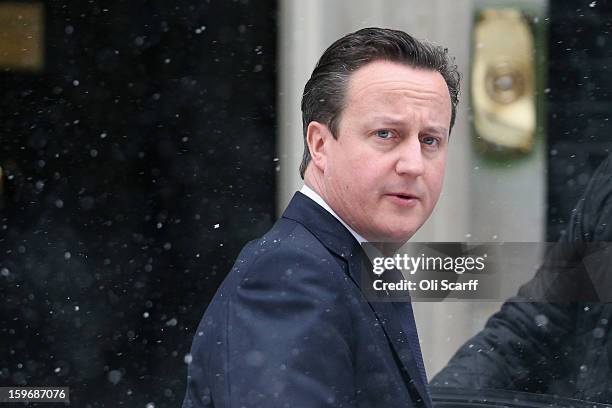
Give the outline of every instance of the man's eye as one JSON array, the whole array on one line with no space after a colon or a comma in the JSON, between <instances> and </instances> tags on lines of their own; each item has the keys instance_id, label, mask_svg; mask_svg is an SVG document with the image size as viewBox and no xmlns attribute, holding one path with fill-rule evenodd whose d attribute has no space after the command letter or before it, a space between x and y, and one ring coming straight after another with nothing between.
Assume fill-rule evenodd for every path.
<instances>
[{"instance_id":1,"label":"man's eye","mask_svg":"<svg viewBox=\"0 0 612 408\"><path fill-rule=\"evenodd\" d=\"M385 130L380 130L376 131L376 135L380 138L383 139L387 139L391 137L392 135L391 131L389 130L383 129Z\"/></svg>"},{"instance_id":2,"label":"man's eye","mask_svg":"<svg viewBox=\"0 0 612 408\"><path fill-rule=\"evenodd\" d=\"M427 136L422 138L422 142L427 145L432 146L434 146L438 144L438 140L434 137Z\"/></svg>"}]
</instances>

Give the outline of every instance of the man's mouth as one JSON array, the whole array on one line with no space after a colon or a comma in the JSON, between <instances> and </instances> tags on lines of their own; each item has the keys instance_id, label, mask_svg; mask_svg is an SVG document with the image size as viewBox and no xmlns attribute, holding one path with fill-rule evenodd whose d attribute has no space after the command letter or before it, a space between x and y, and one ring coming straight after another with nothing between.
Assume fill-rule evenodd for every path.
<instances>
[{"instance_id":1,"label":"man's mouth","mask_svg":"<svg viewBox=\"0 0 612 408\"><path fill-rule=\"evenodd\" d=\"M409 193L391 193L386 195L386 196L390 198L397 204L409 206L409 205L413 205L417 203L419 199L417 196Z\"/></svg>"}]
</instances>

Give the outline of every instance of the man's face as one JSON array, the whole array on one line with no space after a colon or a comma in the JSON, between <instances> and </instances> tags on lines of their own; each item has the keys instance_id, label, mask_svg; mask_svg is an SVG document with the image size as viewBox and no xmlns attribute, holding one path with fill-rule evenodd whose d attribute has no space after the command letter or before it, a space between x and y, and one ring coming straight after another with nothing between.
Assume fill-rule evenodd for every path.
<instances>
[{"instance_id":1,"label":"man's face","mask_svg":"<svg viewBox=\"0 0 612 408\"><path fill-rule=\"evenodd\" d=\"M323 179L326 201L342 219L369 241L406 241L418 230L430 215L438 199L442 185L446 159L451 113L451 105L448 88L440 73L386 61L375 61L360 68L350 77L345 106L339 121L337 139L328 138L325 147L325 162Z\"/></svg>"}]
</instances>

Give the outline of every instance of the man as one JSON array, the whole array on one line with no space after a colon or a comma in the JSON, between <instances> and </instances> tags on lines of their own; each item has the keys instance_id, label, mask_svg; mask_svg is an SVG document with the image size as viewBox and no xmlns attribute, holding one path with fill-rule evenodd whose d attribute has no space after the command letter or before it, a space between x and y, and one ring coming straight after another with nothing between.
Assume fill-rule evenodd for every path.
<instances>
[{"instance_id":1,"label":"man","mask_svg":"<svg viewBox=\"0 0 612 408\"><path fill-rule=\"evenodd\" d=\"M423 43L400 31L372 28L354 32L333 43L323 54L304 90L302 102L305 152L300 171L306 183L271 230L261 238L246 245L206 311L193 341L184 407L376 407L431 407L419 344L410 303L367 302L360 289L359 269L362 251L360 241L401 242L408 240L429 217L441 190L450 130L454 121L459 83L458 75L445 50Z\"/></svg>"}]
</instances>

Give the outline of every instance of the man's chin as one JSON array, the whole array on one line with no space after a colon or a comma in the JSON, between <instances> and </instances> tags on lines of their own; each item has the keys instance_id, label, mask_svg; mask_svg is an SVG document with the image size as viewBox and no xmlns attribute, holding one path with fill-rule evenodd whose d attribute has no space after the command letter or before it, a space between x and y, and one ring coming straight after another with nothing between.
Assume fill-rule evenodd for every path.
<instances>
[{"instance_id":1,"label":"man's chin","mask_svg":"<svg viewBox=\"0 0 612 408\"><path fill-rule=\"evenodd\" d=\"M410 229L404 229L400 230L396 229L381 231L373 236L374 239L370 239L367 241L373 242L390 243L403 244L409 240L416 232L418 228L412 228Z\"/></svg>"}]
</instances>

